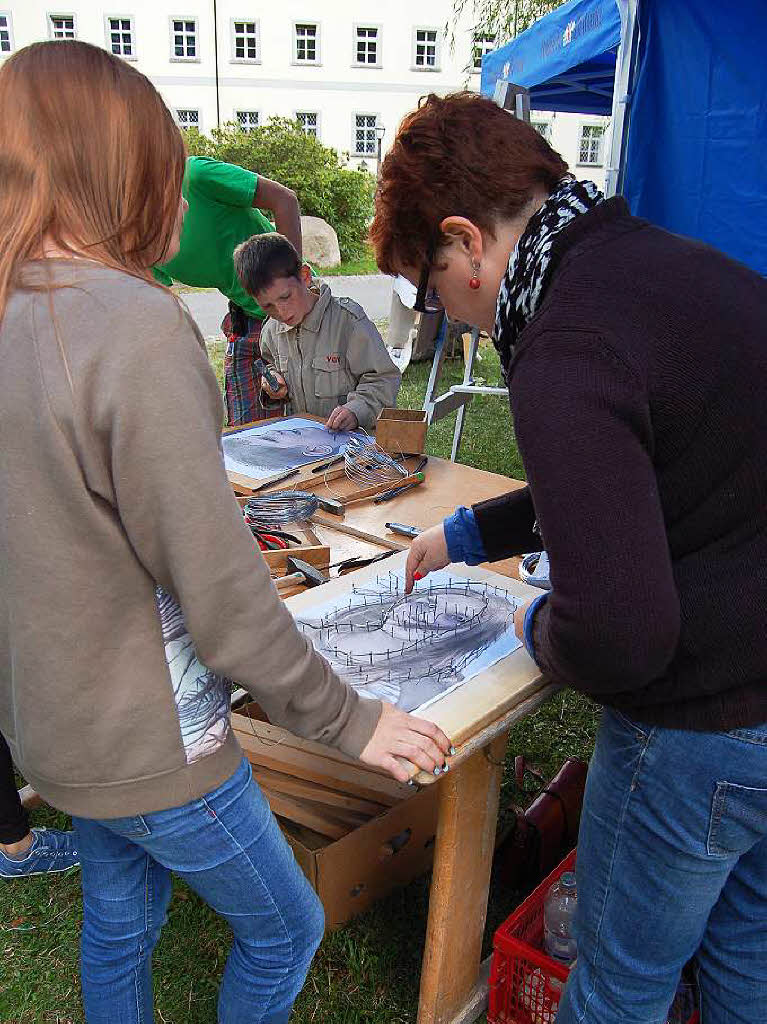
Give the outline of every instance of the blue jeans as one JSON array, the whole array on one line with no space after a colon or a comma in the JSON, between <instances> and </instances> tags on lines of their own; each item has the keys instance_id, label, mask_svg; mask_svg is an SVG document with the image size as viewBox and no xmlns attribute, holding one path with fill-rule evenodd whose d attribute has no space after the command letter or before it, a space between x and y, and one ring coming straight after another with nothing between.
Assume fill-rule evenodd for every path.
<instances>
[{"instance_id":1,"label":"blue jeans","mask_svg":"<svg viewBox=\"0 0 767 1024\"><path fill-rule=\"evenodd\" d=\"M87 1024L153 1024L151 958L171 899L171 870L185 880L232 928L235 940L223 973L218 1005L218 1024L285 1024L323 934L324 918L321 904L301 872L257 784L253 781L249 763L244 758L238 770L218 789L182 807L134 817L98 820L74 819L81 861L84 915L82 937L82 989Z\"/></svg>"},{"instance_id":2,"label":"blue jeans","mask_svg":"<svg viewBox=\"0 0 767 1024\"><path fill-rule=\"evenodd\" d=\"M605 711L589 773L578 847L577 963L570 976L556 1024L665 1024L682 967L695 954L701 995L701 1024L757 1024L767 1022L767 725L725 733L699 733L641 726L613 711Z\"/></svg>"}]
</instances>

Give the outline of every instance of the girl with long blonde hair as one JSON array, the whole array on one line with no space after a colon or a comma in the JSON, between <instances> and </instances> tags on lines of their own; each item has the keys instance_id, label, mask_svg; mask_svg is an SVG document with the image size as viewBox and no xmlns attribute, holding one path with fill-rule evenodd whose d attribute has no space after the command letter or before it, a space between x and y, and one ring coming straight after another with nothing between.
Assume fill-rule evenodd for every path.
<instances>
[{"instance_id":1,"label":"girl with long blonde hair","mask_svg":"<svg viewBox=\"0 0 767 1024\"><path fill-rule=\"evenodd\" d=\"M0 68L0 617L0 728L22 773L47 802L73 815L83 886L82 988L88 1024L144 1024L152 1020L151 955L168 908L174 871L230 923L235 938L219 991L218 1024L281 1024L287 1020L323 931L322 907L298 868L229 726L230 679L248 687L272 720L405 777L403 757L430 771L443 763L449 740L434 726L359 695L339 680L300 634L270 581L268 568L242 521L220 458L222 399L198 329L171 293L151 280L151 267L177 251L183 214L184 147L171 116L151 83L128 64L101 49L73 40L28 46Z\"/></svg>"}]
</instances>

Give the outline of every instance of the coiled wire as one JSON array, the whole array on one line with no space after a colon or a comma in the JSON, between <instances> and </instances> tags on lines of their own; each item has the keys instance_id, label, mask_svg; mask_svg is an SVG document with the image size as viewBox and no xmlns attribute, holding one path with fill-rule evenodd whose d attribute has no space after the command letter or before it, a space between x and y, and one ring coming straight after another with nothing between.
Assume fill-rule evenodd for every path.
<instances>
[{"instance_id":1,"label":"coiled wire","mask_svg":"<svg viewBox=\"0 0 767 1024\"><path fill-rule=\"evenodd\" d=\"M309 519L319 508L319 500L316 495L302 491L282 491L273 494L254 496L248 499L243 511L246 523L261 526L277 526Z\"/></svg>"}]
</instances>

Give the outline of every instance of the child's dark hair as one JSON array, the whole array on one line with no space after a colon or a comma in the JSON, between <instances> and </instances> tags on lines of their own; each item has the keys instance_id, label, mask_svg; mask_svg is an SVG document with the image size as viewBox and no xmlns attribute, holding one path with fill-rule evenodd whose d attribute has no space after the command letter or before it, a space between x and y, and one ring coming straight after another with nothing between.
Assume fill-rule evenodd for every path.
<instances>
[{"instance_id":1,"label":"child's dark hair","mask_svg":"<svg viewBox=\"0 0 767 1024\"><path fill-rule=\"evenodd\" d=\"M276 232L272 232L254 236L242 243L234 250L233 259L235 270L244 289L251 294L255 294L270 286L275 279L283 277L299 277L302 261L296 249L286 237Z\"/></svg>"}]
</instances>

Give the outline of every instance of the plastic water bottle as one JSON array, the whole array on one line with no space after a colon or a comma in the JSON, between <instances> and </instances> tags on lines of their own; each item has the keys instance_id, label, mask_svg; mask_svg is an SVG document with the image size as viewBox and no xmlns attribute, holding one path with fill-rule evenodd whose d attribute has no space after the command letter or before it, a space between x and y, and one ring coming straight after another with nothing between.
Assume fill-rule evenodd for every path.
<instances>
[{"instance_id":1,"label":"plastic water bottle","mask_svg":"<svg viewBox=\"0 0 767 1024\"><path fill-rule=\"evenodd\" d=\"M565 872L550 888L544 904L544 945L546 954L570 967L577 957L576 943L573 933L573 924L577 903L577 888L576 877L573 872Z\"/></svg>"}]
</instances>

